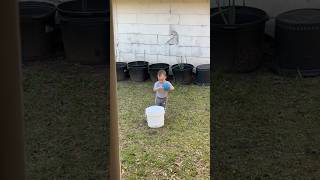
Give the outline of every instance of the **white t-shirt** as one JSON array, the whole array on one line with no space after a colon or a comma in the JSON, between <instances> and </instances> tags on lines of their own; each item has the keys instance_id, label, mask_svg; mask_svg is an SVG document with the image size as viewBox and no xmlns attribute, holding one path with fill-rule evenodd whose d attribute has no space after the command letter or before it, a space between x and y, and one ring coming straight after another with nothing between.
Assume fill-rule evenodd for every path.
<instances>
[{"instance_id":1,"label":"white t-shirt","mask_svg":"<svg viewBox=\"0 0 320 180\"><path fill-rule=\"evenodd\" d=\"M154 86L154 90L156 88L163 87L161 86L165 83L168 83L170 86L171 89L172 85L169 81L165 81L162 83L161 84L158 80L157 82L155 82ZM158 91L156 93L156 97L163 98L167 97L168 95L168 91L165 91L162 93Z\"/></svg>"}]
</instances>

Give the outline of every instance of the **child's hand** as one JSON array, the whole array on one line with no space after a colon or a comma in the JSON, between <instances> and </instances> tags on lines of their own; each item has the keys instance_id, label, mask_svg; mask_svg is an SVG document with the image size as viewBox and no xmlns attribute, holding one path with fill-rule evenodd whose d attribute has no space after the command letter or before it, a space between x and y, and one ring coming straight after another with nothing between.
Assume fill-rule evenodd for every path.
<instances>
[{"instance_id":1,"label":"child's hand","mask_svg":"<svg viewBox=\"0 0 320 180\"><path fill-rule=\"evenodd\" d=\"M158 91L162 93L164 92L164 90L162 86L158 88Z\"/></svg>"}]
</instances>

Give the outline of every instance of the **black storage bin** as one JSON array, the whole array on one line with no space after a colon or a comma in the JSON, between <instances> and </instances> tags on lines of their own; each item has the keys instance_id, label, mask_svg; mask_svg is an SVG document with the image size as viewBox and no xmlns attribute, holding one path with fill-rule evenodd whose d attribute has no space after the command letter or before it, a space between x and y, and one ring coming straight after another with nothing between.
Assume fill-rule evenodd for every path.
<instances>
[{"instance_id":1,"label":"black storage bin","mask_svg":"<svg viewBox=\"0 0 320 180\"><path fill-rule=\"evenodd\" d=\"M123 62L116 62L116 66L117 80L120 81L127 80L129 76L127 67L127 63Z\"/></svg>"},{"instance_id":2,"label":"black storage bin","mask_svg":"<svg viewBox=\"0 0 320 180\"><path fill-rule=\"evenodd\" d=\"M98 64L104 64L109 63L109 29L110 17L108 1L98 0L91 0L85 1L78 0L74 1L70 1L64 2L58 5L58 11L61 27L62 34L66 56L67 61L76 63L93 65Z\"/></svg>"},{"instance_id":3,"label":"black storage bin","mask_svg":"<svg viewBox=\"0 0 320 180\"><path fill-rule=\"evenodd\" d=\"M196 74L195 83L199 85L210 85L210 64L203 64L196 67Z\"/></svg>"},{"instance_id":4,"label":"black storage bin","mask_svg":"<svg viewBox=\"0 0 320 180\"><path fill-rule=\"evenodd\" d=\"M265 22L269 19L266 13L260 9L249 7L236 6L236 24L225 24L221 15L217 13L219 8L212 8L211 11L210 23L211 29L211 46L212 62L216 68L226 72L249 72L255 70L260 64L263 57L263 42L265 26Z\"/></svg>"},{"instance_id":5,"label":"black storage bin","mask_svg":"<svg viewBox=\"0 0 320 180\"><path fill-rule=\"evenodd\" d=\"M165 70L168 78L169 74L169 69L170 65L166 63L157 63L149 65L149 69L150 79L154 82L156 82L158 80L157 75L158 71L161 70Z\"/></svg>"},{"instance_id":6,"label":"black storage bin","mask_svg":"<svg viewBox=\"0 0 320 180\"><path fill-rule=\"evenodd\" d=\"M63 59L65 56L64 47L62 38L62 34L61 29L59 24L57 24L55 25L54 38L54 45L55 57L58 58L59 58Z\"/></svg>"},{"instance_id":7,"label":"black storage bin","mask_svg":"<svg viewBox=\"0 0 320 180\"><path fill-rule=\"evenodd\" d=\"M180 64L176 64L172 66L172 70L174 77L175 82L182 84L191 84L193 80L193 70L194 66L192 64L182 63Z\"/></svg>"},{"instance_id":8,"label":"black storage bin","mask_svg":"<svg viewBox=\"0 0 320 180\"><path fill-rule=\"evenodd\" d=\"M132 81L141 82L145 81L149 78L148 69L148 65L149 63L145 61L133 61L135 62L130 62L128 63L128 67L130 78Z\"/></svg>"},{"instance_id":9,"label":"black storage bin","mask_svg":"<svg viewBox=\"0 0 320 180\"><path fill-rule=\"evenodd\" d=\"M20 23L21 43L22 57L23 61L43 60L50 58L54 55L54 40L55 20L55 16L56 8L54 4L43 2L29 1L19 2L20 14Z\"/></svg>"},{"instance_id":10,"label":"black storage bin","mask_svg":"<svg viewBox=\"0 0 320 180\"><path fill-rule=\"evenodd\" d=\"M274 64L274 68L278 73L283 74L290 75L315 76L320 75L320 55L319 51L320 43L320 9L299 9L286 12L281 14L276 17L276 30L275 34L276 44L276 56Z\"/></svg>"}]
</instances>

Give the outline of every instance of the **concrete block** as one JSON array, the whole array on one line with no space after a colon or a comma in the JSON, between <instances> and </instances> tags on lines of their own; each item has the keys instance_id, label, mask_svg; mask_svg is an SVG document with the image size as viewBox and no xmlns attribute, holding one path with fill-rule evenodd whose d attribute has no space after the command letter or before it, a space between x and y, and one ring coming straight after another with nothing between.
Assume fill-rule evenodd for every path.
<instances>
[{"instance_id":1,"label":"concrete block","mask_svg":"<svg viewBox=\"0 0 320 180\"><path fill-rule=\"evenodd\" d=\"M176 31L179 35L180 36L209 36L210 38L210 26L205 25L203 26L198 26L180 25L170 25L170 30L172 30Z\"/></svg>"},{"instance_id":2,"label":"concrete block","mask_svg":"<svg viewBox=\"0 0 320 180\"><path fill-rule=\"evenodd\" d=\"M139 24L138 27L138 32L142 34L152 34L165 35L169 35L169 25L155 25L143 24Z\"/></svg>"},{"instance_id":3,"label":"concrete block","mask_svg":"<svg viewBox=\"0 0 320 180\"><path fill-rule=\"evenodd\" d=\"M139 34L118 34L117 39L118 37L118 42L123 43L128 43L145 44L158 44L157 35L153 35Z\"/></svg>"},{"instance_id":4,"label":"concrete block","mask_svg":"<svg viewBox=\"0 0 320 180\"><path fill-rule=\"evenodd\" d=\"M133 48L132 44L123 43L119 43L118 46L118 51L121 53L133 53Z\"/></svg>"},{"instance_id":5,"label":"concrete block","mask_svg":"<svg viewBox=\"0 0 320 180\"><path fill-rule=\"evenodd\" d=\"M141 12L141 7L139 5L139 0L117 0L116 5L116 10L117 14L122 13L136 13Z\"/></svg>"},{"instance_id":6,"label":"concrete block","mask_svg":"<svg viewBox=\"0 0 320 180\"><path fill-rule=\"evenodd\" d=\"M118 28L117 26L118 33L139 33L139 28L138 24L124 24L118 23Z\"/></svg>"},{"instance_id":7,"label":"concrete block","mask_svg":"<svg viewBox=\"0 0 320 180\"><path fill-rule=\"evenodd\" d=\"M137 14L133 13L122 13L118 14L117 18L117 22L120 23L137 23Z\"/></svg>"},{"instance_id":8,"label":"concrete block","mask_svg":"<svg viewBox=\"0 0 320 180\"><path fill-rule=\"evenodd\" d=\"M187 57L188 59L188 63L193 64L195 67L201 64L210 64L210 58L193 57Z\"/></svg>"},{"instance_id":9,"label":"concrete block","mask_svg":"<svg viewBox=\"0 0 320 180\"><path fill-rule=\"evenodd\" d=\"M170 1L166 0L139 0L139 5L141 9L141 12L146 13L170 13Z\"/></svg>"},{"instance_id":10,"label":"concrete block","mask_svg":"<svg viewBox=\"0 0 320 180\"><path fill-rule=\"evenodd\" d=\"M169 35L158 35L158 44L165 44L170 40L171 36Z\"/></svg>"},{"instance_id":11,"label":"concrete block","mask_svg":"<svg viewBox=\"0 0 320 180\"><path fill-rule=\"evenodd\" d=\"M200 52L199 57L210 58L210 48L208 47L200 47L199 52Z\"/></svg>"},{"instance_id":12,"label":"concrete block","mask_svg":"<svg viewBox=\"0 0 320 180\"><path fill-rule=\"evenodd\" d=\"M176 64L179 62L175 56L170 56L158 55L158 62L167 63L171 65Z\"/></svg>"},{"instance_id":13,"label":"concrete block","mask_svg":"<svg viewBox=\"0 0 320 180\"><path fill-rule=\"evenodd\" d=\"M171 13L178 14L202 14L206 15L210 14L210 4L209 0L202 0L198 1L190 0L184 0L182 1L176 0L172 2L171 7Z\"/></svg>"},{"instance_id":14,"label":"concrete block","mask_svg":"<svg viewBox=\"0 0 320 180\"><path fill-rule=\"evenodd\" d=\"M138 14L137 17L137 23L144 24L178 24L179 22L179 15L171 14L168 13L164 14L153 14L149 13L149 14L144 13L142 14Z\"/></svg>"},{"instance_id":15,"label":"concrete block","mask_svg":"<svg viewBox=\"0 0 320 180\"><path fill-rule=\"evenodd\" d=\"M194 46L206 47L210 47L210 36L202 36L204 37L197 36L199 37L194 37L192 38Z\"/></svg>"},{"instance_id":16,"label":"concrete block","mask_svg":"<svg viewBox=\"0 0 320 180\"><path fill-rule=\"evenodd\" d=\"M181 16L180 14L180 19L179 24L184 25L210 25L210 16L209 14L205 15L189 14L188 15L182 14Z\"/></svg>"},{"instance_id":17,"label":"concrete block","mask_svg":"<svg viewBox=\"0 0 320 180\"><path fill-rule=\"evenodd\" d=\"M135 60L135 57L133 53L123 53L123 52L119 54L119 58L116 60L123 62L130 62Z\"/></svg>"},{"instance_id":18,"label":"concrete block","mask_svg":"<svg viewBox=\"0 0 320 180\"><path fill-rule=\"evenodd\" d=\"M208 36L179 36L179 45L184 46L195 46L206 47L210 47L210 37Z\"/></svg>"}]
</instances>

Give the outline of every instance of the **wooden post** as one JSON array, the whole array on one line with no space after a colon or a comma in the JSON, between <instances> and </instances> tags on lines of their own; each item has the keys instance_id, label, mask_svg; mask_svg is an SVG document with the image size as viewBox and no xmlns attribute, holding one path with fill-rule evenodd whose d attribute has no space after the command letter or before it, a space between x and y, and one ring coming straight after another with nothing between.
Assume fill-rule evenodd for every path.
<instances>
[{"instance_id":1,"label":"wooden post","mask_svg":"<svg viewBox=\"0 0 320 180\"><path fill-rule=\"evenodd\" d=\"M113 1L110 1L111 5L110 6L110 114L111 118L110 127L110 142L111 146L110 153L110 170L109 168L110 175L110 179L115 180L120 180L121 178L120 158L119 157L119 138L118 125L117 104L117 96L116 89L117 91L116 70L114 43L113 16Z\"/></svg>"},{"instance_id":2,"label":"wooden post","mask_svg":"<svg viewBox=\"0 0 320 180\"><path fill-rule=\"evenodd\" d=\"M0 33L0 84L1 82L0 93L1 98L0 101L1 106L0 115L0 133L1 141L0 152L1 156L0 161L0 180L21 180L25 179L24 168L24 151L23 128L22 84L21 77L20 32L19 27L18 0L2 0L0 7L0 20L1 24Z\"/></svg>"}]
</instances>

